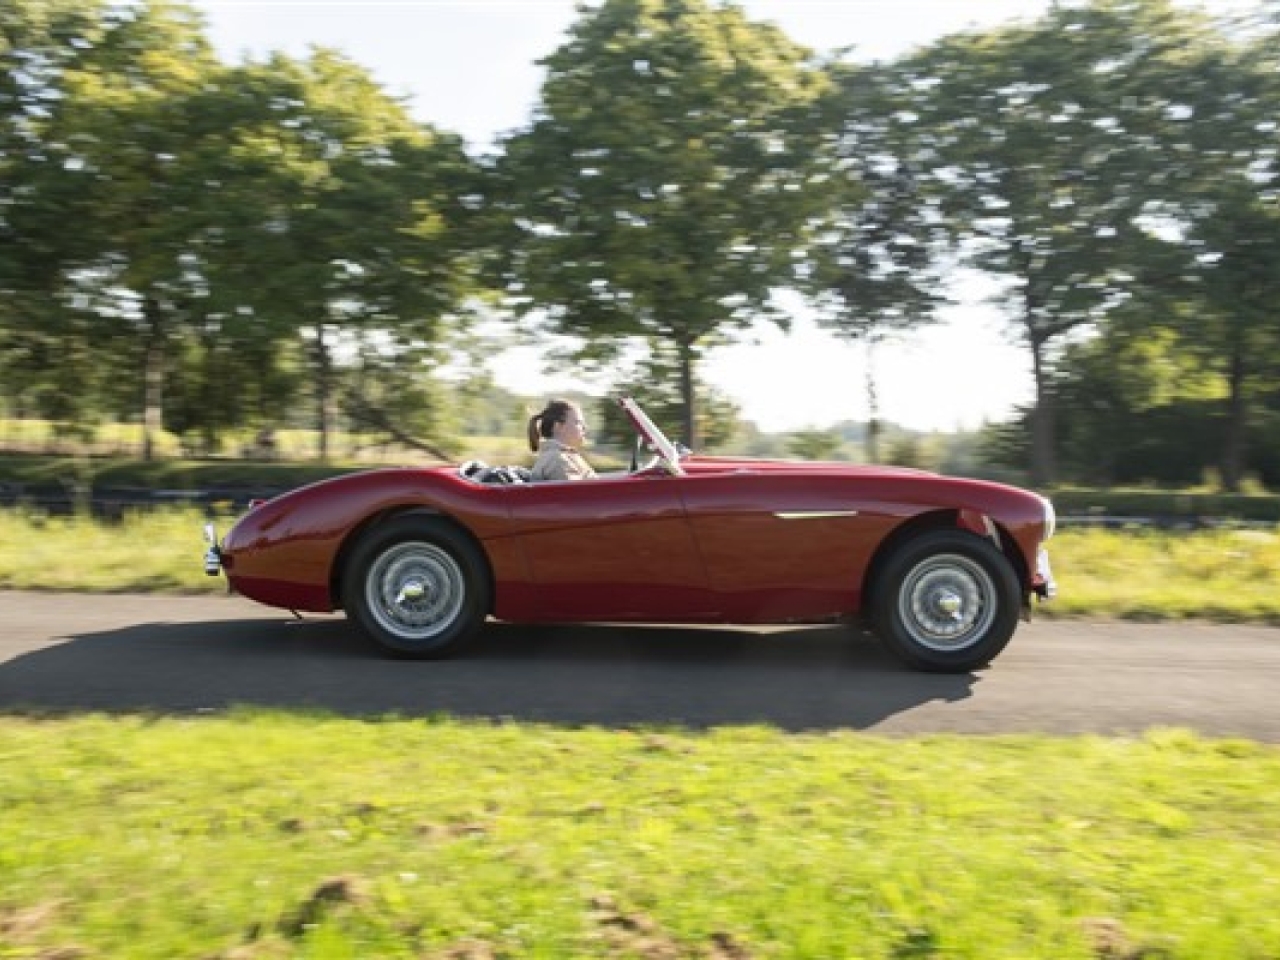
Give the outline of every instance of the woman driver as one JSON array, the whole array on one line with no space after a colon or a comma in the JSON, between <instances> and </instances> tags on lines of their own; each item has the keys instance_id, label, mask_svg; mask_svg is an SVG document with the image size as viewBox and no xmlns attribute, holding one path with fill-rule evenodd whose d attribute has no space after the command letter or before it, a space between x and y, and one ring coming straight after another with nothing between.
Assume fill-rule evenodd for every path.
<instances>
[{"instance_id":1,"label":"woman driver","mask_svg":"<svg viewBox=\"0 0 1280 960\"><path fill-rule=\"evenodd\" d=\"M530 418L528 424L528 437L531 450L536 451L537 457L531 471L531 481L556 481L589 479L597 477L595 472L579 451L586 440L587 425L577 404L564 400L556 399L549 402L544 410Z\"/></svg>"}]
</instances>

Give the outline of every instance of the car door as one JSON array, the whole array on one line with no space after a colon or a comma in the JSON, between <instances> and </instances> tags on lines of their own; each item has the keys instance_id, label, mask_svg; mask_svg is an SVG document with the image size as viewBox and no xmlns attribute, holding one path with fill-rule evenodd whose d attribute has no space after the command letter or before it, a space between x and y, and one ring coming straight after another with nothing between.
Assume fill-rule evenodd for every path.
<instances>
[{"instance_id":1,"label":"car door","mask_svg":"<svg viewBox=\"0 0 1280 960\"><path fill-rule=\"evenodd\" d=\"M706 575L691 532L678 485L680 478L661 475L618 475L577 482L547 482L515 486L507 490L513 532L528 565L535 595L531 606L537 618L550 621L613 620L680 622L704 620L713 612Z\"/></svg>"},{"instance_id":2,"label":"car door","mask_svg":"<svg viewBox=\"0 0 1280 960\"><path fill-rule=\"evenodd\" d=\"M770 622L834 618L858 609L860 590L869 557L894 521L873 503L858 497L847 480L829 476L747 468L727 472L692 474L684 479L682 488L696 543L707 568L712 602L724 619L731 622Z\"/></svg>"}]
</instances>

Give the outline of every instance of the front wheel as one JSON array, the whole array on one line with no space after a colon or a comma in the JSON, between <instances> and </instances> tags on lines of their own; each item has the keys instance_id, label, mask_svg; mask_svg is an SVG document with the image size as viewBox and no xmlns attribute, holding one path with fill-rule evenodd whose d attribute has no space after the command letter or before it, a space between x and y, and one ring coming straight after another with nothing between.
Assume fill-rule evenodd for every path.
<instances>
[{"instance_id":1,"label":"front wheel","mask_svg":"<svg viewBox=\"0 0 1280 960\"><path fill-rule=\"evenodd\" d=\"M347 564L343 587L344 607L349 617L372 639L393 655L418 658L439 658L452 653L478 632L489 610L488 580L483 558L470 538L443 519L418 515L397 518L370 530L357 544Z\"/></svg>"},{"instance_id":2,"label":"front wheel","mask_svg":"<svg viewBox=\"0 0 1280 960\"><path fill-rule=\"evenodd\" d=\"M872 616L875 631L888 648L909 665L926 671L960 673L983 667L1004 648L1015 631L1021 607L1021 590L1010 561L989 542L965 531L941 530L922 535L902 545L889 558L874 588Z\"/></svg>"}]
</instances>

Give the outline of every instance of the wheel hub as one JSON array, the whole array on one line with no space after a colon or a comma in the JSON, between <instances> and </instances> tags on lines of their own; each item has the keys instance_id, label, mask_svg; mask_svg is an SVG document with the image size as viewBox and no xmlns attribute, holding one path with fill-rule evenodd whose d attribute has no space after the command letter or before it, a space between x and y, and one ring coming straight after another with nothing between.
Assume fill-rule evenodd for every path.
<instances>
[{"instance_id":1,"label":"wheel hub","mask_svg":"<svg viewBox=\"0 0 1280 960\"><path fill-rule=\"evenodd\" d=\"M419 602L426 596L428 589L427 584L420 579L409 579L402 584L395 601L398 606L402 606L406 604Z\"/></svg>"},{"instance_id":2,"label":"wheel hub","mask_svg":"<svg viewBox=\"0 0 1280 960\"><path fill-rule=\"evenodd\" d=\"M983 637L995 618L995 588L989 575L974 561L961 555L941 554L924 560L907 575L899 602L903 625L917 643L937 651L948 652L961 649Z\"/></svg>"},{"instance_id":3,"label":"wheel hub","mask_svg":"<svg viewBox=\"0 0 1280 960\"><path fill-rule=\"evenodd\" d=\"M936 592L933 599L933 604L940 615L959 621L964 619L964 598L953 590L944 588Z\"/></svg>"},{"instance_id":4,"label":"wheel hub","mask_svg":"<svg viewBox=\"0 0 1280 960\"><path fill-rule=\"evenodd\" d=\"M456 560L439 546L424 542L408 541L392 547L378 557L369 571L366 588L370 612L384 630L404 640L415 641L427 640L448 630L462 614L466 600L465 578Z\"/></svg>"}]
</instances>

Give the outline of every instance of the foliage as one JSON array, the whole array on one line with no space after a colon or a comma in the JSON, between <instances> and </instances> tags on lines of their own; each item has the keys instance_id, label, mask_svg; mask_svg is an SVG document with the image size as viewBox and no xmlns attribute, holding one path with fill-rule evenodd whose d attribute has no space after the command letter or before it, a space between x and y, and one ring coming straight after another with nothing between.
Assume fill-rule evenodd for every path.
<instances>
[{"instance_id":1,"label":"foliage","mask_svg":"<svg viewBox=\"0 0 1280 960\"><path fill-rule=\"evenodd\" d=\"M1066 487L1052 490L1051 497L1060 516L1073 516L1083 518L1133 518L1137 521L1192 527L1234 521L1268 524L1280 524L1280 495L1260 493L1221 493L1195 489L1171 490Z\"/></svg>"},{"instance_id":2,"label":"foliage","mask_svg":"<svg viewBox=\"0 0 1280 960\"><path fill-rule=\"evenodd\" d=\"M49 173L28 180L23 220L10 222L12 241L0 273L32 283L26 259L38 257L50 265L40 288L58 304L19 318L5 312L3 355L23 392L23 408L70 420L104 407L118 414L140 409L149 440L164 427L199 434L208 449L220 432L247 420L273 426L274 411L302 391L301 367L312 367L323 457L335 385L333 349L361 355L360 369L419 366L423 346L436 340L436 324L469 290L463 227L476 181L458 140L421 127L360 68L325 50L300 63L278 55L266 63L227 68L216 62L194 13L185 6L156 1L90 11L74 54L39 74L45 82L21 115L50 156L34 156ZM429 416L404 423L409 429L434 427ZM166 391L175 393L174 413L166 417ZM50 223L76 223L76 230L52 230ZM226 390L229 377L242 389Z\"/></svg>"},{"instance_id":3,"label":"foliage","mask_svg":"<svg viewBox=\"0 0 1280 960\"><path fill-rule=\"evenodd\" d=\"M817 309L819 322L842 336L864 343L867 360L866 390L869 414L867 445L868 460L879 461L878 439L881 429L874 358L879 344L937 321L945 298L938 293L943 284L937 268L946 248L951 227L941 214L938 199L924 182L931 172L912 155L910 99L902 73L883 66L863 67L837 62L828 66L833 82L818 106L816 145L806 163L810 173L809 191L815 196L809 226L810 241L797 261L797 286L808 293Z\"/></svg>"},{"instance_id":4,"label":"foliage","mask_svg":"<svg viewBox=\"0 0 1280 960\"><path fill-rule=\"evenodd\" d=\"M547 78L529 123L480 164L454 135L421 125L360 66L329 50L225 65L214 57L200 17L185 3L13 0L0 7L0 413L49 420L67 441L129 422L153 454L227 450L229 438L314 427L322 459L338 431L377 430L380 436L449 453L459 435L519 434L524 404L485 380L486 352L474 351L460 378L448 354L474 317L508 303L531 337L567 333L584 372L606 372L611 393L644 390L670 432L700 449L741 448L785 455L785 441L752 431L697 375L701 354L751 323L786 321L776 289L802 288L824 324L867 347L869 421L857 441L869 457L960 464L966 473L1029 472L1036 482L1191 484L1211 469L1227 490L1280 482L1280 296L1274 266L1280 256L1280 33L1274 2L1220 21L1174 0L1103 0L1059 5L1007 27L954 35L887 63L855 64L838 50L819 60L779 31L715 0L614 0L582 8L563 45L546 58ZM878 421L876 346L938 316L945 277L964 265L1004 279L997 300L1033 360L1037 404L987 431L987 462L926 445L917 458Z\"/></svg>"},{"instance_id":5,"label":"foliage","mask_svg":"<svg viewBox=\"0 0 1280 960\"><path fill-rule=\"evenodd\" d=\"M818 461L835 459L836 455L842 444L842 438L831 430L803 430L791 434L787 441L787 449L794 456L800 459Z\"/></svg>"},{"instance_id":6,"label":"foliage","mask_svg":"<svg viewBox=\"0 0 1280 960\"><path fill-rule=\"evenodd\" d=\"M1110 309L1130 296L1135 263L1148 254L1138 221L1160 176L1152 171L1153 154L1174 168L1181 159L1164 149L1175 116L1169 74L1214 41L1199 16L1160 0L1126 3L1099 0L1093 4L1055 6L1039 21L990 32L946 38L905 65L914 76L921 147L941 169L947 216L967 223L959 251L979 269L1009 278L1008 313L1032 355L1037 399L1032 426L1032 476L1039 484L1053 480L1055 431L1051 349L1071 330L1100 322Z\"/></svg>"}]
</instances>

